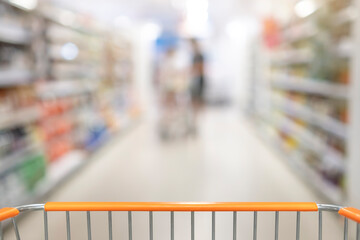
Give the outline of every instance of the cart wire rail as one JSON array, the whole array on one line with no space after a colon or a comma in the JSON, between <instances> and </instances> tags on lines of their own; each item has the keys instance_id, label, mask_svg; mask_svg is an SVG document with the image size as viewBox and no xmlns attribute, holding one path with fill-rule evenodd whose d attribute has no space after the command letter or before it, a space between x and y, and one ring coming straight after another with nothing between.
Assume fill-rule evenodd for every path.
<instances>
[{"instance_id":1,"label":"cart wire rail","mask_svg":"<svg viewBox=\"0 0 360 240\"><path fill-rule=\"evenodd\" d=\"M82 211L86 212L87 222L87 230L88 240L92 240L91 221L91 212L96 211L103 211L108 212L108 239L113 240L113 233L112 212L117 211L128 212L128 232L129 240L133 239L132 228L132 212L149 212L149 239L153 240L153 212L157 211L170 213L170 239L174 240L174 212L191 212L191 240L195 240L195 212L211 212L211 231L212 240L215 240L215 230L216 212L233 212L233 240L237 240L237 212L253 212L253 227L252 232L253 240L257 239L258 224L257 217L260 211L275 212L275 240L279 239L279 212L296 212L296 240L300 240L300 222L301 212L318 212L318 239L322 240L322 234L323 220L322 211L335 212L344 217L344 226L343 239L346 240L349 238L348 230L349 220L356 222L356 240L360 240L360 210L353 208L327 204L318 204L310 202L231 202L215 203L193 202L177 202L173 203L159 202L50 202L43 204L38 204L26 205L13 208L6 208L0 209L0 223L5 220L10 219L13 224L15 235L17 240L21 239L19 229L15 218L21 213L33 211L43 211L44 215L44 236L45 240L49 240L48 219L48 212L66 212L66 229L67 240L71 240L70 219L70 211ZM0 224L0 240L4 239Z\"/></svg>"}]
</instances>

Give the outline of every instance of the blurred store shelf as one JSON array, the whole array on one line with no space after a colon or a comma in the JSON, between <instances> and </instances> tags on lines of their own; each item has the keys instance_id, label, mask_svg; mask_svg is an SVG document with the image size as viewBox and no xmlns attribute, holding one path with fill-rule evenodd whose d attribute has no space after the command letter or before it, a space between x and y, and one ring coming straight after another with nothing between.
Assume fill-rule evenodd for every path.
<instances>
[{"instance_id":1,"label":"blurred store shelf","mask_svg":"<svg viewBox=\"0 0 360 240\"><path fill-rule=\"evenodd\" d=\"M65 154L55 161L48 164L46 175L31 193L24 194L24 196L12 201L11 205L17 206L40 201L46 196L57 189L62 184L67 181L88 163L92 161L95 152L100 150L102 146L106 146L106 144L111 143L112 138L118 139L119 136L123 136L138 124L135 121L123 126L121 130L111 133L111 136L103 137L97 141L91 150L75 149ZM8 171L25 161L21 156L23 156L30 151L33 151L40 148L33 146L11 157L7 164ZM5 173L2 169L0 172L0 176ZM12 159L16 161L11 161Z\"/></svg>"},{"instance_id":2,"label":"blurred store shelf","mask_svg":"<svg viewBox=\"0 0 360 240\"><path fill-rule=\"evenodd\" d=\"M85 93L89 93L93 92L97 90L97 83L80 79L62 79L61 81L57 81L44 83L37 86L37 94L38 94L40 98L45 99L56 97L62 97L78 95Z\"/></svg>"},{"instance_id":3,"label":"blurred store shelf","mask_svg":"<svg viewBox=\"0 0 360 240\"><path fill-rule=\"evenodd\" d=\"M344 98L344 99L348 97L348 86L342 84L330 83L326 81L319 80L306 78L302 78L293 76L285 75L277 75L273 77L272 84L273 87L282 89L308 93L321 95L331 97L340 98Z\"/></svg>"},{"instance_id":4,"label":"blurred store shelf","mask_svg":"<svg viewBox=\"0 0 360 240\"><path fill-rule=\"evenodd\" d=\"M31 42L30 32L24 28L20 26L18 26L14 24L9 24L5 22L1 21L0 22L0 42L3 42L13 44L21 45L30 44Z\"/></svg>"},{"instance_id":5,"label":"blurred store shelf","mask_svg":"<svg viewBox=\"0 0 360 240\"><path fill-rule=\"evenodd\" d=\"M307 148L312 150L322 157L322 160L332 165L336 165L340 169L343 171L345 170L345 161L344 156L336 150L326 145L324 141L315 135L306 128L299 125L295 123L286 117L279 115L277 115L274 121L275 126L281 131L285 132L295 138L299 143Z\"/></svg>"},{"instance_id":6,"label":"blurred store shelf","mask_svg":"<svg viewBox=\"0 0 360 240\"><path fill-rule=\"evenodd\" d=\"M28 160L26 157L28 155L32 152L42 151L41 150L40 146L36 144L28 144L27 146L13 153L6 157L1 159L0 166L0 178L4 175L16 168L23 163Z\"/></svg>"},{"instance_id":7,"label":"blurred store shelf","mask_svg":"<svg viewBox=\"0 0 360 240\"><path fill-rule=\"evenodd\" d=\"M344 58L350 59L352 57L353 53L354 45L353 40L350 39L352 38L343 38L345 39L341 40L337 48L337 53L339 57Z\"/></svg>"},{"instance_id":8,"label":"blurred store shelf","mask_svg":"<svg viewBox=\"0 0 360 240\"><path fill-rule=\"evenodd\" d=\"M85 153L81 151L74 150L65 155L55 163L52 163L48 168L48 172L46 176L37 186L31 193L28 193L18 199L14 200L13 203L16 206L24 205L24 204L41 201L41 199L55 189L62 183L83 166L85 159Z\"/></svg>"},{"instance_id":9,"label":"blurred store shelf","mask_svg":"<svg viewBox=\"0 0 360 240\"><path fill-rule=\"evenodd\" d=\"M0 43L5 43L0 46L1 61L0 76L1 99L0 110L3 115L0 119L0 154L0 182L0 205L19 205L37 201L50 191L55 190L60 183L67 180L75 172L82 167L101 146L110 140L119 132L129 127L139 114L136 97L133 91L132 42L124 38L85 14L81 14L64 9L45 1L32 6L36 9L24 9L7 0L0 4L3 9L0 19ZM127 47L117 51L110 51L120 43ZM112 95L104 95L111 90Z\"/></svg>"},{"instance_id":10,"label":"blurred store shelf","mask_svg":"<svg viewBox=\"0 0 360 240\"><path fill-rule=\"evenodd\" d=\"M298 171L309 184L309 186L313 187L315 190L323 195L332 202L340 204L344 201L344 194L342 190L338 187L333 184L332 184L325 180L312 168L306 164L304 162L301 157L293 157L295 158L291 158L290 164L293 164L294 168Z\"/></svg>"},{"instance_id":11,"label":"blurred store shelf","mask_svg":"<svg viewBox=\"0 0 360 240\"><path fill-rule=\"evenodd\" d=\"M317 31L313 24L309 22L303 22L305 23L300 23L296 25L291 27L285 31L284 30L283 36L282 36L285 42L290 43L299 41L313 37L316 35Z\"/></svg>"},{"instance_id":12,"label":"blurred store shelf","mask_svg":"<svg viewBox=\"0 0 360 240\"><path fill-rule=\"evenodd\" d=\"M22 126L33 122L39 119L41 115L40 109L38 107L34 106L35 107L29 107L22 109L16 110L10 113L3 114L1 118L0 119L0 130L9 128L13 127Z\"/></svg>"},{"instance_id":13,"label":"blurred store shelf","mask_svg":"<svg viewBox=\"0 0 360 240\"><path fill-rule=\"evenodd\" d=\"M290 50L280 51L275 54L273 54L272 59L272 63L277 65L280 66L285 66L303 64L309 64L313 58L313 56L312 52L308 49L293 49L295 50Z\"/></svg>"},{"instance_id":14,"label":"blurred store shelf","mask_svg":"<svg viewBox=\"0 0 360 240\"><path fill-rule=\"evenodd\" d=\"M63 180L65 179L75 171L81 167L86 159L86 152L82 150L73 150L63 156L59 159L49 165L46 179L45 180L45 186L40 186L40 190L41 189L46 192L52 189Z\"/></svg>"},{"instance_id":15,"label":"blurred store shelf","mask_svg":"<svg viewBox=\"0 0 360 240\"><path fill-rule=\"evenodd\" d=\"M31 83L34 77L32 72L28 70L22 69L0 69L0 87L7 87L21 85L25 85Z\"/></svg>"},{"instance_id":16,"label":"blurred store shelf","mask_svg":"<svg viewBox=\"0 0 360 240\"><path fill-rule=\"evenodd\" d=\"M334 203L341 204L344 200L344 194L341 188L331 183L325 179L316 171L311 167L305 163L303 153L298 150L293 150L289 151L288 147L284 147L284 143L282 139L281 139L275 135L270 135L266 133L263 129L257 132L261 139L274 148L282 159L292 166L294 173L303 178L307 182L309 187L313 188L318 194L324 197L330 201Z\"/></svg>"},{"instance_id":17,"label":"blurred store shelf","mask_svg":"<svg viewBox=\"0 0 360 240\"><path fill-rule=\"evenodd\" d=\"M323 129L341 138L345 139L347 136L347 128L346 124L339 121L329 116L322 114L317 111L315 111L308 107L302 104L297 103L289 99L281 98L277 98L275 101L276 106L284 111L288 115L302 119Z\"/></svg>"},{"instance_id":18,"label":"blurred store shelf","mask_svg":"<svg viewBox=\"0 0 360 240\"><path fill-rule=\"evenodd\" d=\"M358 15L358 11L357 13L356 8L354 5L350 5L338 12L336 18L336 23L339 25L341 25L353 22L356 18Z\"/></svg>"}]
</instances>

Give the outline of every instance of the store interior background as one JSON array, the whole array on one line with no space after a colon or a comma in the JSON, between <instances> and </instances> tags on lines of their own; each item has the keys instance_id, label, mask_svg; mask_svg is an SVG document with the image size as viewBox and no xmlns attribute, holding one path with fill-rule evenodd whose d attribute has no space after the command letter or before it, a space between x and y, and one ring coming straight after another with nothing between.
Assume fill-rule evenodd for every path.
<instances>
[{"instance_id":1,"label":"store interior background","mask_svg":"<svg viewBox=\"0 0 360 240\"><path fill-rule=\"evenodd\" d=\"M158 160L165 157L191 168L185 176L197 186L196 170L201 172L201 167L188 163L202 154L198 149L207 144L208 161L228 157L235 160L238 140L242 158L251 158L223 164L245 169L232 174L244 174L252 184L242 181L240 176L227 177L244 193L222 198L218 195L194 194L178 181L172 191L179 201L246 201L297 200L316 201L360 207L359 171L360 167L360 70L360 39L359 0L259 0L255 1L235 0L136 0L132 1L102 0L75 1L65 0L1 0L0 5L0 147L0 207L13 206L49 200L63 200L86 201L86 196L95 201L128 200L141 201L134 192L141 189L140 181L147 181L142 164L151 164L144 161L120 164L140 176L131 178L129 196L120 196L122 190L127 189L127 183L118 183L119 188L109 195L101 184L101 178L93 185L103 189L87 189L87 194L73 192L76 185L80 189L88 179L77 179L78 175L96 178L97 174L105 179L108 171L115 176L112 166L117 156L131 161L138 156L135 152L161 150L161 154L148 156L158 167L148 167L156 175L157 168L166 172L166 164ZM155 85L165 48L173 43L189 51L189 38L197 38L206 58L206 102L195 118L198 133L194 136L179 136L163 141L157 132L163 105ZM273 196L263 187L267 180L266 170L283 172L275 182L288 191L292 188L279 179L291 175L289 182L303 186L286 193L274 188ZM177 201L164 193L170 184L154 186L155 194L144 189L143 201ZM223 175L213 172L212 176L220 179L227 174L219 170ZM217 183L211 182L216 189L221 189L221 180ZM147 142L144 130L153 137ZM257 190L247 190L247 186L258 186ZM101 161L107 162L107 167L101 168ZM255 179L264 174L263 182ZM257 157L270 159L257 162ZM256 149L261 155L251 155Z\"/></svg>"}]
</instances>

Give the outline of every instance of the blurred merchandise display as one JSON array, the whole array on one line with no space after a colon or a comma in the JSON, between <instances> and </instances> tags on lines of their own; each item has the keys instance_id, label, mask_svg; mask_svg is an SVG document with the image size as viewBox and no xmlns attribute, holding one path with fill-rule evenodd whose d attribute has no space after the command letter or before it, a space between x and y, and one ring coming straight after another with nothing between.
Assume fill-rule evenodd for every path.
<instances>
[{"instance_id":1,"label":"blurred merchandise display","mask_svg":"<svg viewBox=\"0 0 360 240\"><path fill-rule=\"evenodd\" d=\"M42 197L86 163L91 154L115 134L128 128L139 116L140 111L133 88L132 48L131 41L115 32L110 32L90 18L47 4L40 4L34 11L17 8L9 2L0 2L0 112L2 116L0 122L0 206L17 205L33 202Z\"/></svg>"},{"instance_id":2,"label":"blurred merchandise display","mask_svg":"<svg viewBox=\"0 0 360 240\"><path fill-rule=\"evenodd\" d=\"M265 21L264 26L262 53L266 55L264 80L263 87L267 93L259 97L267 100L252 99L251 102L263 102L269 101L266 111L253 108L259 118L258 122L267 134L271 142L285 157L294 167L315 189L333 202L340 203L345 201L347 192L347 180L348 136L350 109L350 101L349 97L351 82L351 70L353 59L351 51L354 40L352 29L354 18L353 12L355 8L350 0L342 1L330 0L328 1L308 1L315 6L299 7L302 1L295 3L291 17L286 21L273 19ZM254 78L253 82L260 82Z\"/></svg>"}]
</instances>

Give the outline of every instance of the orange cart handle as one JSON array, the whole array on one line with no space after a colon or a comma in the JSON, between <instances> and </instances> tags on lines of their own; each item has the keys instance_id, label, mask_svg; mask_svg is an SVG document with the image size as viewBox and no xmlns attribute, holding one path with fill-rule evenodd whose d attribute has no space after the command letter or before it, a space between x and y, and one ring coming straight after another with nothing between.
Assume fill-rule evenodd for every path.
<instances>
[{"instance_id":1,"label":"orange cart handle","mask_svg":"<svg viewBox=\"0 0 360 240\"><path fill-rule=\"evenodd\" d=\"M0 222L7 219L17 216L19 214L19 210L15 208L4 208L0 209Z\"/></svg>"},{"instance_id":2,"label":"orange cart handle","mask_svg":"<svg viewBox=\"0 0 360 240\"><path fill-rule=\"evenodd\" d=\"M188 203L177 202L173 203L167 202L47 202L44 207L45 211L318 211L317 203L307 202L296 203L292 202L245 202L237 203L239 202L216 203L202 203L198 202Z\"/></svg>"},{"instance_id":3,"label":"orange cart handle","mask_svg":"<svg viewBox=\"0 0 360 240\"><path fill-rule=\"evenodd\" d=\"M360 210L354 208L348 207L346 208L341 208L338 213L343 216L359 223L360 223Z\"/></svg>"}]
</instances>

